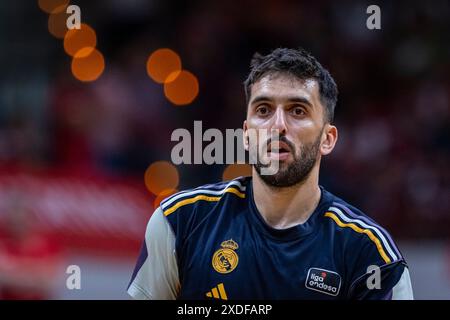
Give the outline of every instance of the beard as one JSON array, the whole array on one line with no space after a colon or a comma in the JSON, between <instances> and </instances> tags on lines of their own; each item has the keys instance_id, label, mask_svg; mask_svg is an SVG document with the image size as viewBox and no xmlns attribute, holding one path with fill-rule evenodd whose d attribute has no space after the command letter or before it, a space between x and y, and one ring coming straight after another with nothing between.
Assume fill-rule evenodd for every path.
<instances>
[{"instance_id":1,"label":"beard","mask_svg":"<svg viewBox=\"0 0 450 320\"><path fill-rule=\"evenodd\" d=\"M261 174L261 169L269 166L270 164L267 165L263 164L259 161L259 157L254 165L255 169L259 176L267 185L278 188L290 187L304 182L309 176L318 159L319 150L322 131L312 143L302 145L300 148L300 154L297 154L295 145L284 136L280 136L279 140L289 145L293 159L292 163L286 164L280 161L278 170L276 173L268 175Z\"/></svg>"}]
</instances>

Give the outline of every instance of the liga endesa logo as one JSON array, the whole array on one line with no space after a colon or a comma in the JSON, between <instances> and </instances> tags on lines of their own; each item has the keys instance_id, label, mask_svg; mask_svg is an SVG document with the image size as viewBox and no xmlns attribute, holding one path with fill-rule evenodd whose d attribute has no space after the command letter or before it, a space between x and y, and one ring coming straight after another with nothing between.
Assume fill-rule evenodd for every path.
<instances>
[{"instance_id":1,"label":"liga endesa logo","mask_svg":"<svg viewBox=\"0 0 450 320\"><path fill-rule=\"evenodd\" d=\"M335 272L323 269L317 268L310 268L307 276L305 285L309 289L313 290L333 296L338 296L341 284L341 278L339 274Z\"/></svg>"},{"instance_id":2,"label":"liga endesa logo","mask_svg":"<svg viewBox=\"0 0 450 320\"><path fill-rule=\"evenodd\" d=\"M272 175L277 173L279 169L279 161L275 156L289 151L280 147L280 136L278 130L258 129L248 129L245 135L243 129L226 129L224 135L219 129L211 128L203 132L201 121L194 121L193 136L189 130L183 128L179 128L173 131L171 137L171 141L179 142L172 148L171 155L171 160L175 165L184 164L232 164L236 163L241 164L247 163L252 164L260 164L262 175ZM246 151L248 150L249 157L248 162L246 162ZM243 147L245 142L247 146L247 150ZM205 141L209 143L203 148Z\"/></svg>"}]
</instances>

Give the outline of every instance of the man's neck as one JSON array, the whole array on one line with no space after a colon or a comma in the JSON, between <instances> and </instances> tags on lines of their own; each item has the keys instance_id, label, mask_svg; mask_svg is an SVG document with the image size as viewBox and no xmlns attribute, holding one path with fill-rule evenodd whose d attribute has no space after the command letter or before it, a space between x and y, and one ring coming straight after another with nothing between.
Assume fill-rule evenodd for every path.
<instances>
[{"instance_id":1,"label":"man's neck","mask_svg":"<svg viewBox=\"0 0 450 320\"><path fill-rule=\"evenodd\" d=\"M283 188L279 188L267 185L256 172L253 167L253 177L252 181L254 201L258 210L268 225L277 229L285 229L306 222L316 208L320 200L321 192L318 183L318 171L319 167L318 165L312 169L306 180L299 184L289 187Z\"/></svg>"}]
</instances>

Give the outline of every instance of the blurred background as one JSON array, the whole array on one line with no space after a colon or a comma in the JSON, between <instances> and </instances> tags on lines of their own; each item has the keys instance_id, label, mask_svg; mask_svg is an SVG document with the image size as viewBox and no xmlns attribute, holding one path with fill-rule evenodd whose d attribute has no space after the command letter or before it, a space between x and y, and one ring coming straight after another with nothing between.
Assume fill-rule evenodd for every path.
<instances>
[{"instance_id":1,"label":"blurred background","mask_svg":"<svg viewBox=\"0 0 450 320\"><path fill-rule=\"evenodd\" d=\"M324 160L321 185L363 210L392 233L409 264L415 296L419 299L450 299L450 187L449 183L450 18L450 3L446 1L338 1L204 1L116 0L81 1L57 0L19 0L0 3L0 298L67 299L129 299L125 291L133 269L148 219L160 200L175 191L248 173L246 166L206 165L172 165L170 159L173 129L185 128L192 132L194 120L201 120L204 128L241 129L246 110L243 86L253 52L266 53L277 47L303 47L312 52L334 77L340 90L335 119L341 134L335 152ZM377 4L381 9L381 31L366 28L367 6ZM68 5L77 5L81 12L81 29L67 31ZM81 289L69 290L66 286L69 265L78 265L81 271Z\"/></svg>"}]
</instances>

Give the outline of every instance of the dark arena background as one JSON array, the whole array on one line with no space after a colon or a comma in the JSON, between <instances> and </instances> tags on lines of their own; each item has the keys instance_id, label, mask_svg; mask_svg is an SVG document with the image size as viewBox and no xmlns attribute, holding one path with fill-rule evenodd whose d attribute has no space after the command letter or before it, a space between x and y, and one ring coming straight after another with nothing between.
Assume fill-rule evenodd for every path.
<instances>
[{"instance_id":1,"label":"dark arena background","mask_svg":"<svg viewBox=\"0 0 450 320\"><path fill-rule=\"evenodd\" d=\"M450 299L450 187L449 183L450 73L450 3L446 1L205 1L117 0L80 1L58 0L0 1L0 299L129 299L126 291L149 217L163 198L179 190L250 174L248 165L218 164L173 164L170 154L176 143L170 139L174 130L184 128L193 134L195 121L202 121L202 129L215 128L221 130L242 128L246 107L243 84L254 52L266 53L277 47L303 47L316 56L335 78L340 92L334 121L339 129L339 141L333 153L324 160L320 180L324 187L359 207L392 233L408 262L416 299ZM380 28L369 28L367 7L376 4L381 10ZM66 8L76 4L81 18L81 29L68 30L67 22L74 19ZM80 287L71 287L68 278L77 271L81 271Z\"/></svg>"}]
</instances>

